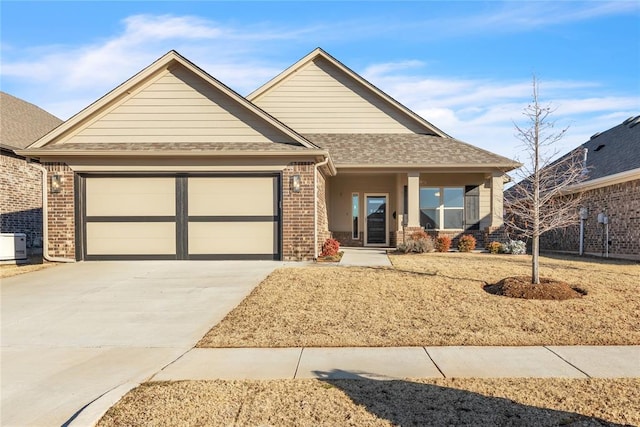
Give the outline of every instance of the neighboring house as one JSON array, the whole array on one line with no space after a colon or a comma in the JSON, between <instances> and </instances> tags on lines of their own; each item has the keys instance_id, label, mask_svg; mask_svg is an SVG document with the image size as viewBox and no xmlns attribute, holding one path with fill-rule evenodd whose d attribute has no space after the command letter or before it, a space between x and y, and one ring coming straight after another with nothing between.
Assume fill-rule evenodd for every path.
<instances>
[{"instance_id":1,"label":"neighboring house","mask_svg":"<svg viewBox=\"0 0 640 427\"><path fill-rule=\"evenodd\" d=\"M583 240L582 253L593 255L640 260L640 116L635 116L606 131L593 135L589 141L577 148L582 152L586 151L586 167L587 179L572 188L572 192L582 192L582 215ZM543 234L540 239L541 249L574 252L580 252L580 224L576 226Z\"/></svg>"},{"instance_id":2,"label":"neighboring house","mask_svg":"<svg viewBox=\"0 0 640 427\"><path fill-rule=\"evenodd\" d=\"M426 227L435 233L475 233L479 238L502 227L503 176L518 166L516 162L456 140L391 98L322 50L316 49L245 99L173 50L20 153L41 159L57 188L49 188L49 246L54 256L78 259L313 259L327 237L334 236L346 245L390 246L401 240L404 234Z\"/></svg>"},{"instance_id":3,"label":"neighboring house","mask_svg":"<svg viewBox=\"0 0 640 427\"><path fill-rule=\"evenodd\" d=\"M0 92L0 232L5 233L22 233L26 234L26 240L28 253L33 254L40 252L42 247L43 226L42 221L42 179L43 171L36 165L32 164L23 156L16 154L16 150L23 149L60 124L61 120L36 106L4 92Z\"/></svg>"}]
</instances>

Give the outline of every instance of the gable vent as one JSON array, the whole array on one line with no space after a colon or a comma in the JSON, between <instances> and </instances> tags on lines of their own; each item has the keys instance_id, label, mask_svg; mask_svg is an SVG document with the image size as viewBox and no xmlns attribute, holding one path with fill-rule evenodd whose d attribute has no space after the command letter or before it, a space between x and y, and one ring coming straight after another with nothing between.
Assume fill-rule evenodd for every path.
<instances>
[{"instance_id":1,"label":"gable vent","mask_svg":"<svg viewBox=\"0 0 640 427\"><path fill-rule=\"evenodd\" d=\"M606 146L603 144L599 145L598 144L597 148L594 149L595 152L599 151Z\"/></svg>"}]
</instances>

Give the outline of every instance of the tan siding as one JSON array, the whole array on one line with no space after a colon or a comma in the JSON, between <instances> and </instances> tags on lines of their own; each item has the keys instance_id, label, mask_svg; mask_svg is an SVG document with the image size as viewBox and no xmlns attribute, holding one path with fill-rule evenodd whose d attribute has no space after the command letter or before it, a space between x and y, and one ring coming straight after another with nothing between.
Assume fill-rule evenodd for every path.
<instances>
[{"instance_id":1,"label":"tan siding","mask_svg":"<svg viewBox=\"0 0 640 427\"><path fill-rule=\"evenodd\" d=\"M166 71L139 91L126 98L103 115L71 137L66 142L79 143L89 142L96 143L201 142L293 142L292 138L274 127L213 86L209 85L180 66Z\"/></svg>"},{"instance_id":2,"label":"tan siding","mask_svg":"<svg viewBox=\"0 0 640 427\"><path fill-rule=\"evenodd\" d=\"M340 133L344 132L363 133L399 133L426 132L425 128L358 83L325 60L317 58L277 86L255 100L256 104L300 133Z\"/></svg>"}]
</instances>

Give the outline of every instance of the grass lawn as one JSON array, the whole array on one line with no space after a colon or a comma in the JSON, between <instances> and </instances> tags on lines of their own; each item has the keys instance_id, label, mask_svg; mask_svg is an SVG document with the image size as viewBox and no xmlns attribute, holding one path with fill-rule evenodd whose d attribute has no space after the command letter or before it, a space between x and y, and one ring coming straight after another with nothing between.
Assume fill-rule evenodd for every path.
<instances>
[{"instance_id":1,"label":"grass lawn","mask_svg":"<svg viewBox=\"0 0 640 427\"><path fill-rule=\"evenodd\" d=\"M548 301L513 299L489 294L483 290L483 285L496 282L504 277L530 274L530 256L448 253L418 255L390 255L394 268L295 267L278 269L261 284L235 309L200 341L198 347L402 346L477 345L617 345L640 344L640 264L575 258L541 258L541 275L565 281L586 291L587 295L581 298L563 301Z\"/></svg>"},{"instance_id":2,"label":"grass lawn","mask_svg":"<svg viewBox=\"0 0 640 427\"><path fill-rule=\"evenodd\" d=\"M123 426L252 425L303 426L482 425L556 426L561 425L599 426L606 425L640 425L640 379L572 379L427 379L395 381L347 380L198 381L147 383L133 390L107 412L97 426L102 427Z\"/></svg>"},{"instance_id":3,"label":"grass lawn","mask_svg":"<svg viewBox=\"0 0 640 427\"><path fill-rule=\"evenodd\" d=\"M0 265L0 278L6 278L18 275L51 267L58 265L57 263L45 262L43 264L42 260L33 260L29 263L23 264L4 264Z\"/></svg>"}]
</instances>

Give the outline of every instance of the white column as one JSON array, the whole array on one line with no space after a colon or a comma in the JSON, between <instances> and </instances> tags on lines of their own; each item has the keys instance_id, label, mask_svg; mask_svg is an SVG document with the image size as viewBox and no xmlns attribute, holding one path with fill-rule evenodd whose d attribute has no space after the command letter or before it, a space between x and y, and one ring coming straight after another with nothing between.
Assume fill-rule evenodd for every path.
<instances>
[{"instance_id":1,"label":"white column","mask_svg":"<svg viewBox=\"0 0 640 427\"><path fill-rule=\"evenodd\" d=\"M420 174L419 172L408 172L407 176L408 176L408 222L407 227L420 227L419 202Z\"/></svg>"}]
</instances>

